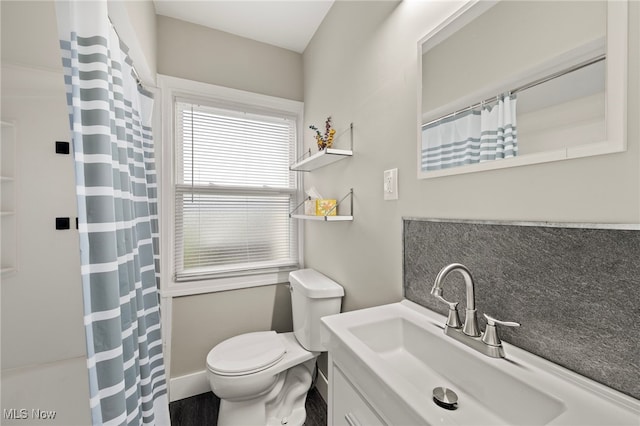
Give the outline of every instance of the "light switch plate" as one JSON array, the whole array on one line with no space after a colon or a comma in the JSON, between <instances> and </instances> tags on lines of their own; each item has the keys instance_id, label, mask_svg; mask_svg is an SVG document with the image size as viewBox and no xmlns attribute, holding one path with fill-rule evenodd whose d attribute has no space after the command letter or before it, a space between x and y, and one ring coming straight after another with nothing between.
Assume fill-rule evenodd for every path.
<instances>
[{"instance_id":1,"label":"light switch plate","mask_svg":"<svg viewBox=\"0 0 640 426\"><path fill-rule=\"evenodd\" d=\"M384 171L384 181L383 186L384 200L398 200L398 168L388 170Z\"/></svg>"}]
</instances>

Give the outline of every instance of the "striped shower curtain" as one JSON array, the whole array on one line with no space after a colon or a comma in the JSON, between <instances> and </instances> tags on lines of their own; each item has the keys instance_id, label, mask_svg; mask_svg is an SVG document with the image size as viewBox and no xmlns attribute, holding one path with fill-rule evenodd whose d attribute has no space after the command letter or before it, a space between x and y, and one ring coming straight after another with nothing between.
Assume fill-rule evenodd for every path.
<instances>
[{"instance_id":1,"label":"striped shower curtain","mask_svg":"<svg viewBox=\"0 0 640 426\"><path fill-rule=\"evenodd\" d=\"M422 134L422 154L421 163L422 171L428 171L444 169L479 162L480 154L480 111L476 109L471 109L464 112L431 123L423 127Z\"/></svg>"},{"instance_id":2,"label":"striped shower curtain","mask_svg":"<svg viewBox=\"0 0 640 426\"><path fill-rule=\"evenodd\" d=\"M86 335L92 421L94 425L114 425L169 424L167 389L162 348L158 290L159 264L158 245L157 190L151 122L152 98L139 88L132 74L132 63L108 18L106 1L57 1L56 5L75 162L85 329Z\"/></svg>"},{"instance_id":3,"label":"striped shower curtain","mask_svg":"<svg viewBox=\"0 0 640 426\"><path fill-rule=\"evenodd\" d=\"M511 95L499 97L495 105L482 107L481 116L480 160L480 162L495 160L517 156L518 150L517 138L516 111L516 105L517 99L515 94L509 94Z\"/></svg>"},{"instance_id":4,"label":"striped shower curtain","mask_svg":"<svg viewBox=\"0 0 640 426\"><path fill-rule=\"evenodd\" d=\"M517 156L518 152L516 117L516 94L510 94L497 97L494 105L479 104L472 108L423 125L422 130L421 159L421 168L423 172L443 169L494 160L498 160Z\"/></svg>"}]
</instances>

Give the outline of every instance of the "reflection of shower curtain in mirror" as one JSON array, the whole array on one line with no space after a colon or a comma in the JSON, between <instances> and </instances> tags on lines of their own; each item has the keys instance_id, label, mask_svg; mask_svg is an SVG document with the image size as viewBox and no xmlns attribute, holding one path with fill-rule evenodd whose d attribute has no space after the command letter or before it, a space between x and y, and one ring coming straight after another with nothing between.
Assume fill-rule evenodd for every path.
<instances>
[{"instance_id":1,"label":"reflection of shower curtain in mirror","mask_svg":"<svg viewBox=\"0 0 640 426\"><path fill-rule=\"evenodd\" d=\"M421 166L423 171L429 171L442 169L479 162L480 156L480 138L481 134L479 110L469 110L434 122L422 128L422 153Z\"/></svg>"},{"instance_id":2,"label":"reflection of shower curtain in mirror","mask_svg":"<svg viewBox=\"0 0 640 426\"><path fill-rule=\"evenodd\" d=\"M481 112L477 109L471 109L430 123L423 127L422 134L421 167L422 171L430 171L444 169L469 164L512 157L517 156L516 105L516 95L510 95L499 98L493 106L484 105Z\"/></svg>"},{"instance_id":3,"label":"reflection of shower curtain in mirror","mask_svg":"<svg viewBox=\"0 0 640 426\"><path fill-rule=\"evenodd\" d=\"M481 119L480 162L513 157L517 155L518 150L517 141L516 118L516 96L513 94L505 97L501 97L493 107L486 106L482 108Z\"/></svg>"}]
</instances>

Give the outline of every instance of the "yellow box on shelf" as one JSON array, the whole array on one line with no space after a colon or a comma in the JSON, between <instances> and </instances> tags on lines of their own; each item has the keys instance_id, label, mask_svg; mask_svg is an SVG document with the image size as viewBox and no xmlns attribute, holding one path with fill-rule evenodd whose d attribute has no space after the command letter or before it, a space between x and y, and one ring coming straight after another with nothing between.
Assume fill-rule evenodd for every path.
<instances>
[{"instance_id":1,"label":"yellow box on shelf","mask_svg":"<svg viewBox=\"0 0 640 426\"><path fill-rule=\"evenodd\" d=\"M305 201L304 208L305 215L322 216L336 216L337 212L337 208L335 208L337 201L336 199L314 199Z\"/></svg>"}]
</instances>

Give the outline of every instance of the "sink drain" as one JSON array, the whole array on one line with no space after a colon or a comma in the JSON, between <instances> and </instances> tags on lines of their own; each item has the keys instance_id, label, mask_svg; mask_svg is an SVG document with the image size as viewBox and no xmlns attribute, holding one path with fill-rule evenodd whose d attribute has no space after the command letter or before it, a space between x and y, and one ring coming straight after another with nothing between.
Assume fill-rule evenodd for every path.
<instances>
[{"instance_id":1,"label":"sink drain","mask_svg":"<svg viewBox=\"0 0 640 426\"><path fill-rule=\"evenodd\" d=\"M433 401L439 406L445 409L450 410L454 410L458 408L458 397L456 393L452 390L448 388L444 387L437 387L433 389Z\"/></svg>"}]
</instances>

